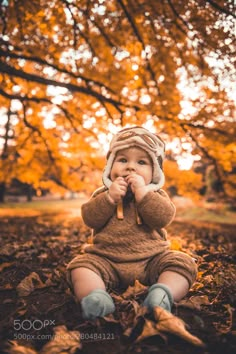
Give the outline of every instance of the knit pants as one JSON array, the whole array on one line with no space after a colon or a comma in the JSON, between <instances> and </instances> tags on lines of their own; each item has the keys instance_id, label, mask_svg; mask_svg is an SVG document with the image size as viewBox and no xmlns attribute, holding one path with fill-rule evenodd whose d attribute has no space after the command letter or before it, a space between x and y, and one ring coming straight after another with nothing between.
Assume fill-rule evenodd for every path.
<instances>
[{"instance_id":1,"label":"knit pants","mask_svg":"<svg viewBox=\"0 0 236 354\"><path fill-rule=\"evenodd\" d=\"M87 253L79 255L70 262L67 267L67 280L71 286L71 278L70 274L72 269L83 267L90 269L99 275L103 280L107 289L112 290L119 290L126 289L129 285L133 285L136 279L137 280L144 285L149 286L156 283L161 273L165 271L173 271L185 277L191 287L196 278L197 272L197 268L195 260L191 257L183 252L170 250L166 250L160 254L143 260L128 262L114 262L107 258L99 256L95 254Z\"/></svg>"}]
</instances>

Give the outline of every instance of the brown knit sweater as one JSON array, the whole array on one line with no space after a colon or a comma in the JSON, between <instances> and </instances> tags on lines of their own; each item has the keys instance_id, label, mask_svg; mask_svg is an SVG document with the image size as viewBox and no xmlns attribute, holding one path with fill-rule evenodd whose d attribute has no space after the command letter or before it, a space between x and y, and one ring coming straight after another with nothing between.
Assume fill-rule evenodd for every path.
<instances>
[{"instance_id":1,"label":"brown knit sweater","mask_svg":"<svg viewBox=\"0 0 236 354\"><path fill-rule=\"evenodd\" d=\"M94 229L95 233L94 244L86 248L85 252L104 256L114 261L119 262L136 261L154 256L169 248L169 242L166 241L166 232L164 227L171 223L175 214L175 207L167 195L162 189L156 192L151 191L147 193L141 201L135 204L134 200L124 201L123 205L124 211L124 220L118 220L116 213L116 205L112 204L109 199L106 190L94 196L86 203L82 205L82 217L86 225ZM136 215L136 207L143 224L138 225Z\"/></svg>"}]
</instances>

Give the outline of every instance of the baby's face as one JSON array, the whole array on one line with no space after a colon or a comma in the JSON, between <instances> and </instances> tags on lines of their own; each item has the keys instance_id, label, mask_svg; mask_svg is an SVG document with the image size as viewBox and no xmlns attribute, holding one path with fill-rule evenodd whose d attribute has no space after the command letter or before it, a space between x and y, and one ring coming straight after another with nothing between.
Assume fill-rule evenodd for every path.
<instances>
[{"instance_id":1,"label":"baby's face","mask_svg":"<svg viewBox=\"0 0 236 354\"><path fill-rule=\"evenodd\" d=\"M114 181L118 177L122 177L126 178L130 173L135 173L143 177L146 185L151 183L152 179L153 170L153 166L152 161L148 153L144 150L140 148L134 147L129 148L125 149L118 151L118 152L114 160L110 176L111 180Z\"/></svg>"}]
</instances>

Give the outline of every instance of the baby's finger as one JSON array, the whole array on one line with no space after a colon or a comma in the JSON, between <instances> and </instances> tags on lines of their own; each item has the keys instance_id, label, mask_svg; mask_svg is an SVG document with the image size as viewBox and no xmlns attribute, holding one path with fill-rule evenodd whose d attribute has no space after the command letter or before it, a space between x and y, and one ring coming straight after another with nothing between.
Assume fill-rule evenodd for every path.
<instances>
[{"instance_id":1,"label":"baby's finger","mask_svg":"<svg viewBox=\"0 0 236 354\"><path fill-rule=\"evenodd\" d=\"M126 181L128 184L132 183L132 180L133 182L136 178L135 177L137 176L133 175L130 175L126 177Z\"/></svg>"},{"instance_id":2,"label":"baby's finger","mask_svg":"<svg viewBox=\"0 0 236 354\"><path fill-rule=\"evenodd\" d=\"M127 191L122 190L121 192L120 190L120 194L123 198L125 196L126 192Z\"/></svg>"},{"instance_id":3,"label":"baby's finger","mask_svg":"<svg viewBox=\"0 0 236 354\"><path fill-rule=\"evenodd\" d=\"M128 187L129 186L120 186L120 190L126 192Z\"/></svg>"},{"instance_id":4,"label":"baby's finger","mask_svg":"<svg viewBox=\"0 0 236 354\"><path fill-rule=\"evenodd\" d=\"M116 180L120 187L121 186L127 186L127 183L123 178L124 177L120 177L123 179L119 180Z\"/></svg>"}]
</instances>

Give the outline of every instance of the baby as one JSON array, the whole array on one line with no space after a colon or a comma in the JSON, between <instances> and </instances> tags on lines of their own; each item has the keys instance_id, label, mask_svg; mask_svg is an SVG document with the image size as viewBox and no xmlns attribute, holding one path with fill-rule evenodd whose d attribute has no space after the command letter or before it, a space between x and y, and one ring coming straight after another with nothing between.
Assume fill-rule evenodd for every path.
<instances>
[{"instance_id":1,"label":"baby","mask_svg":"<svg viewBox=\"0 0 236 354\"><path fill-rule=\"evenodd\" d=\"M103 173L103 187L96 191L88 202L82 205L82 218L86 225L94 229L94 243L85 249L85 253L77 256L68 265L69 279L73 287L76 298L81 304L83 318L89 320L105 316L115 311L114 302L108 291L112 290L124 290L136 280L149 287L147 296L143 304L149 311L158 306L170 311L174 301L178 302L185 296L196 277L197 269L195 262L190 256L182 252L170 250L164 227L171 223L175 214L175 208L168 196L161 188L164 183L164 176L162 166L164 155L164 143L158 136L141 127L131 127L120 131L111 141L107 159L107 163Z\"/></svg>"}]
</instances>

